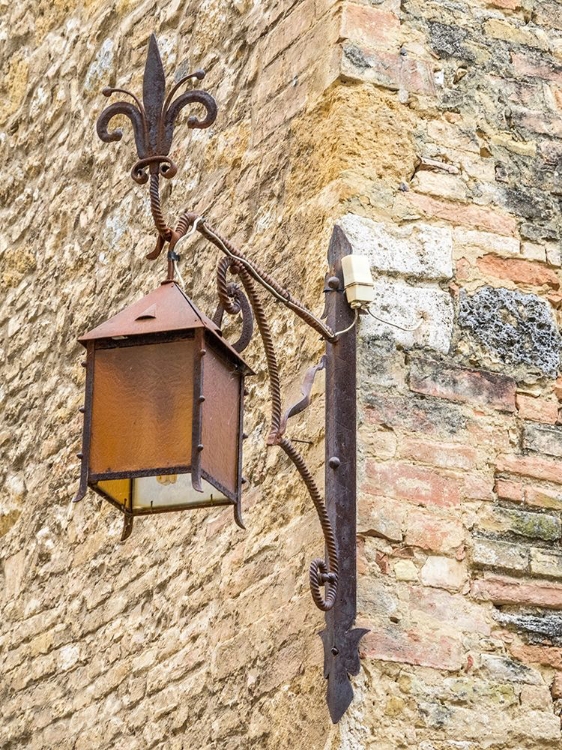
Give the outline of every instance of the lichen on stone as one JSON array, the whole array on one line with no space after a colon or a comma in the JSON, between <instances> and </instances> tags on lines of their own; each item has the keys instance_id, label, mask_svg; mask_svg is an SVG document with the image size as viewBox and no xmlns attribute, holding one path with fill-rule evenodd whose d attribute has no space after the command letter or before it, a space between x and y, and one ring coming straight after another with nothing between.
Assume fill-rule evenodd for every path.
<instances>
[{"instance_id":1,"label":"lichen on stone","mask_svg":"<svg viewBox=\"0 0 562 750\"><path fill-rule=\"evenodd\" d=\"M483 287L472 295L461 294L458 318L459 327L468 332L473 339L503 363L515 365L524 365L534 368L551 377L555 377L560 364L560 354L561 340L560 333L547 303L534 294L527 294L502 288Z\"/></svg>"}]
</instances>

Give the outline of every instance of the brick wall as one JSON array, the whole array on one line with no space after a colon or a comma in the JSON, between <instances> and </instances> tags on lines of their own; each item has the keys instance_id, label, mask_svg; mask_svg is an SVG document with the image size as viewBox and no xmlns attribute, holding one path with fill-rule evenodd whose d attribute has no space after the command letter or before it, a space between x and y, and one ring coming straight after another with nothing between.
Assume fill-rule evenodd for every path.
<instances>
[{"instance_id":1,"label":"brick wall","mask_svg":"<svg viewBox=\"0 0 562 750\"><path fill-rule=\"evenodd\" d=\"M560 748L562 648L561 446L559 362L562 33L559 3L510 0L456 2L295 0L180 2L70 0L64 3L25 2L6 6L2 24L1 202L0 411L0 745L4 748L259 748L468 750ZM321 617L309 600L305 568L323 548L315 518L298 479L281 456L263 447L267 385L257 342L247 354L258 375L250 385L245 462L245 534L234 527L229 509L144 520L125 545L119 545L120 518L92 495L69 512L77 480L83 376L76 336L157 286L163 271L142 260L154 243L146 195L127 178L133 157L131 136L109 147L95 139L94 122L105 102L98 92L110 82L139 90L147 36L155 30L168 74L204 66L221 111L213 130L190 135L179 125L173 155L181 170L164 197L170 214L188 206L200 211L320 313L327 238L339 220L357 252L369 255L376 281L375 317L360 320L359 623L368 626L353 706L338 728L331 728L323 700ZM320 343L272 304L288 398L297 393L303 374L320 352ZM183 251L187 291L212 312L215 253L201 241ZM293 429L319 479L322 474L322 419L316 394L312 410Z\"/></svg>"},{"instance_id":2,"label":"brick wall","mask_svg":"<svg viewBox=\"0 0 562 750\"><path fill-rule=\"evenodd\" d=\"M357 252L369 256L375 279L374 318L364 317L361 327L360 379L361 441L359 513L360 624L372 628L362 645L364 672L357 682L363 699L348 722L345 747L447 749L560 747L562 603L562 483L559 360L562 140L560 98L562 5L514 2L420 3L348 4L342 68L349 85L393 91L393 100L414 117L408 132L410 147L397 154L393 176L378 170L376 160L361 192L348 202L340 222Z\"/></svg>"}]
</instances>

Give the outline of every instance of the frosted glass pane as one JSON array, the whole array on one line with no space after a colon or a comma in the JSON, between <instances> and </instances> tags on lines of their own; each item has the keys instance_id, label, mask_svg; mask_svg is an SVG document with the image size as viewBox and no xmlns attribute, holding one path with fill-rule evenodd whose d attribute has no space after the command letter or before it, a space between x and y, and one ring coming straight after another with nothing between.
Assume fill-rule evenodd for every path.
<instances>
[{"instance_id":1,"label":"frosted glass pane","mask_svg":"<svg viewBox=\"0 0 562 750\"><path fill-rule=\"evenodd\" d=\"M180 474L178 475L163 475L159 477L141 477L133 480L133 510L191 505L198 505L204 502L213 502L219 505L229 502L226 497L204 479L200 480L204 492L199 492L193 489L190 474Z\"/></svg>"}]
</instances>

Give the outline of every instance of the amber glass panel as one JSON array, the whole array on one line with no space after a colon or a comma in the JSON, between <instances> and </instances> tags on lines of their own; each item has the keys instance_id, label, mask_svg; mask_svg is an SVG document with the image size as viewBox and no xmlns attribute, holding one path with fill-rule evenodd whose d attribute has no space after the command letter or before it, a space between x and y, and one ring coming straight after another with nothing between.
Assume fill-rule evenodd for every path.
<instances>
[{"instance_id":1,"label":"amber glass panel","mask_svg":"<svg viewBox=\"0 0 562 750\"><path fill-rule=\"evenodd\" d=\"M113 472L134 471L190 465L191 460L191 444L193 393L194 343L192 339L179 341L105 349L96 349L95 356L90 458L90 471L94 474Z\"/></svg>"},{"instance_id":2,"label":"amber glass panel","mask_svg":"<svg viewBox=\"0 0 562 750\"><path fill-rule=\"evenodd\" d=\"M128 504L131 488L131 479L117 479L115 480L105 480L97 482L96 485L99 489L114 500L122 505L130 505Z\"/></svg>"},{"instance_id":3,"label":"amber glass panel","mask_svg":"<svg viewBox=\"0 0 562 750\"><path fill-rule=\"evenodd\" d=\"M208 345L203 370L203 393L205 397L203 408L202 442L204 447L202 454L202 469L215 478L231 492L236 493L238 484L238 440L240 397L240 374L233 365L220 355Z\"/></svg>"}]
</instances>

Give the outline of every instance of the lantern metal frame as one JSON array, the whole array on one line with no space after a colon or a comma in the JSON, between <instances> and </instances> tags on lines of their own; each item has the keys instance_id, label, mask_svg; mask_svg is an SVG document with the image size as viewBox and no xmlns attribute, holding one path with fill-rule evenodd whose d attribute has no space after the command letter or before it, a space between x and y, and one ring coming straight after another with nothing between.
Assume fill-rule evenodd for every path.
<instances>
[{"instance_id":1,"label":"lantern metal frame","mask_svg":"<svg viewBox=\"0 0 562 750\"><path fill-rule=\"evenodd\" d=\"M125 115L132 122L138 158L131 171L131 178L140 185L150 182L150 206L157 232L156 247L146 258L156 260L167 245L168 271L164 283L173 283L176 275L177 244L189 234L197 232L217 247L224 255L217 267L217 291L219 303L212 321L220 327L224 313L242 316L242 335L233 347L241 353L252 337L254 319L263 342L268 373L272 413L267 445L281 447L301 476L316 509L325 540L326 558L312 560L309 571L311 594L317 607L326 613L326 628L320 633L324 646L324 674L328 681L327 702L332 722L338 722L354 699L350 676L359 673L358 643L367 630L354 627L356 612L356 327L359 311L351 309L345 300L341 258L353 251L340 227L334 228L328 252L329 270L325 278L325 322L317 317L285 288L209 225L205 217L192 212L182 212L174 229L167 224L162 211L159 185L161 177L169 180L178 170L169 156L176 117L185 106L195 104L204 107L205 117L190 116L186 122L189 128L209 128L217 117L217 104L209 92L191 89L174 98L181 87L192 79L202 80L206 73L199 71L179 79L166 97L164 71L155 36L151 35L144 74L142 102L131 92L118 88L107 88L102 91L106 97L118 92L127 95L132 101L121 100L108 106L98 118L97 133L104 142L120 141L123 131L107 129L115 115ZM308 371L302 387L302 398L286 410L282 409L281 385L274 341L256 283L297 315L325 341L326 351L320 362ZM326 370L325 501L304 459L285 434L288 420L309 407L315 375L321 370ZM84 462L82 481L76 501L85 495ZM238 278L242 285L228 280L228 274Z\"/></svg>"}]
</instances>

